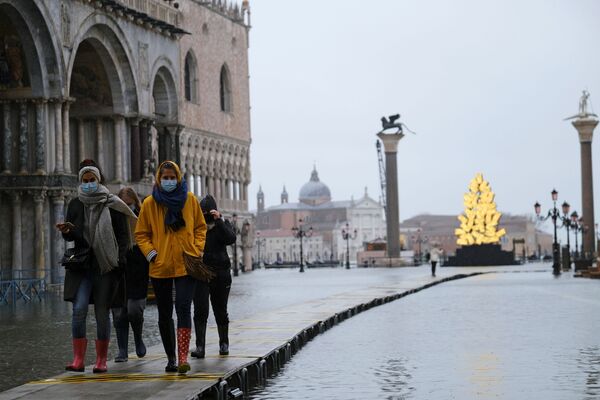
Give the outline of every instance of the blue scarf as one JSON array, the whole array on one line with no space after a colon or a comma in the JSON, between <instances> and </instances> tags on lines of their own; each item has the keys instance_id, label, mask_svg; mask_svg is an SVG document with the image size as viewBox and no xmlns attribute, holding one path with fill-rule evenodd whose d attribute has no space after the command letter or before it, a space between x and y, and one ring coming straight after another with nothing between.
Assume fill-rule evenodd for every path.
<instances>
[{"instance_id":1,"label":"blue scarf","mask_svg":"<svg viewBox=\"0 0 600 400\"><path fill-rule=\"evenodd\" d=\"M158 183L154 185L152 195L155 201L159 204L167 207L167 211L165 217L165 227L173 231L176 231L185 226L185 222L182 211L187 199L188 188L185 179L182 178L181 182L179 183L174 191L170 192L163 191Z\"/></svg>"}]
</instances>

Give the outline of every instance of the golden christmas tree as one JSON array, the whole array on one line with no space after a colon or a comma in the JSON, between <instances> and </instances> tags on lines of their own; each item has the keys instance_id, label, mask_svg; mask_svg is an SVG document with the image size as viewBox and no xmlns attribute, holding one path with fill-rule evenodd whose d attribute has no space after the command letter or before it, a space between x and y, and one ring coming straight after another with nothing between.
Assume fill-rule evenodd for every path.
<instances>
[{"instance_id":1,"label":"golden christmas tree","mask_svg":"<svg viewBox=\"0 0 600 400\"><path fill-rule=\"evenodd\" d=\"M469 192L464 195L464 201L465 211L463 215L457 216L462 225L454 231L457 238L457 244L462 246L467 245L493 244L499 242L501 237L506 234L505 229L497 229L501 214L497 211L494 199L495 195L492 191L488 182L484 180L482 174L478 173L470 183L469 188Z\"/></svg>"}]
</instances>

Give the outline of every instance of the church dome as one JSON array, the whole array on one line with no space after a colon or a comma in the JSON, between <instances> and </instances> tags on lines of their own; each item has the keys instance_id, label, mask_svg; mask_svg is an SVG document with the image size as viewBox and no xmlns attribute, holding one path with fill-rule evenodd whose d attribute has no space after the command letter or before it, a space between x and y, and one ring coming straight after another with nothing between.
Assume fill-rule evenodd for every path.
<instances>
[{"instance_id":1,"label":"church dome","mask_svg":"<svg viewBox=\"0 0 600 400\"><path fill-rule=\"evenodd\" d=\"M306 204L313 205L317 205L331 201L331 195L329 187L323 183L319 180L318 173L315 166L312 172L311 176L310 181L303 185L300 190L299 201Z\"/></svg>"}]
</instances>

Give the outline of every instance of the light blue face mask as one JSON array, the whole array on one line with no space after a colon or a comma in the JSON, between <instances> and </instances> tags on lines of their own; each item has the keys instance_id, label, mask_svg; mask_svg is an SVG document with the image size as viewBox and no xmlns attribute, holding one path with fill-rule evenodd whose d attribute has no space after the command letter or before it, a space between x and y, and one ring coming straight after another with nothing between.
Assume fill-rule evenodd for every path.
<instances>
[{"instance_id":1,"label":"light blue face mask","mask_svg":"<svg viewBox=\"0 0 600 400\"><path fill-rule=\"evenodd\" d=\"M163 191L167 192L171 192L175 190L177 186L177 180L169 180L161 179L161 187Z\"/></svg>"},{"instance_id":2,"label":"light blue face mask","mask_svg":"<svg viewBox=\"0 0 600 400\"><path fill-rule=\"evenodd\" d=\"M98 182L94 181L95 182L82 183L81 186L82 191L87 194L94 193L98 190Z\"/></svg>"}]
</instances>

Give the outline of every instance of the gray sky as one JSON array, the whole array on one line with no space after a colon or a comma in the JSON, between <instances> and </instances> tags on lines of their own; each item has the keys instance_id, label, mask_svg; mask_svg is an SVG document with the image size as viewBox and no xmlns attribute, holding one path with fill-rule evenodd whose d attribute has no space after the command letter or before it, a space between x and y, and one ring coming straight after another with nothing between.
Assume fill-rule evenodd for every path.
<instances>
[{"instance_id":1,"label":"gray sky","mask_svg":"<svg viewBox=\"0 0 600 400\"><path fill-rule=\"evenodd\" d=\"M581 202L579 142L574 127L562 119L576 113L582 88L589 89L595 112L600 112L600 2L592 0L487 0L377 0L369 1L347 0L253 0L250 57L252 120L252 178L250 207L255 209L259 183L264 189L267 206L278 204L283 183L287 186L291 201L297 201L299 188L308 180L315 161L322 181L329 185L335 201L361 196L366 185L375 200L380 194L375 141L381 116L401 112L403 121L418 135L409 134L400 142L398 157L401 220L422 212L452 214L463 212L462 197L470 181L479 171L491 182L501 212L530 214L537 199L546 210L550 203L550 191L556 186L561 203L565 199L580 212ZM593 145L596 211L600 220L600 162L600 130Z\"/></svg>"}]
</instances>

